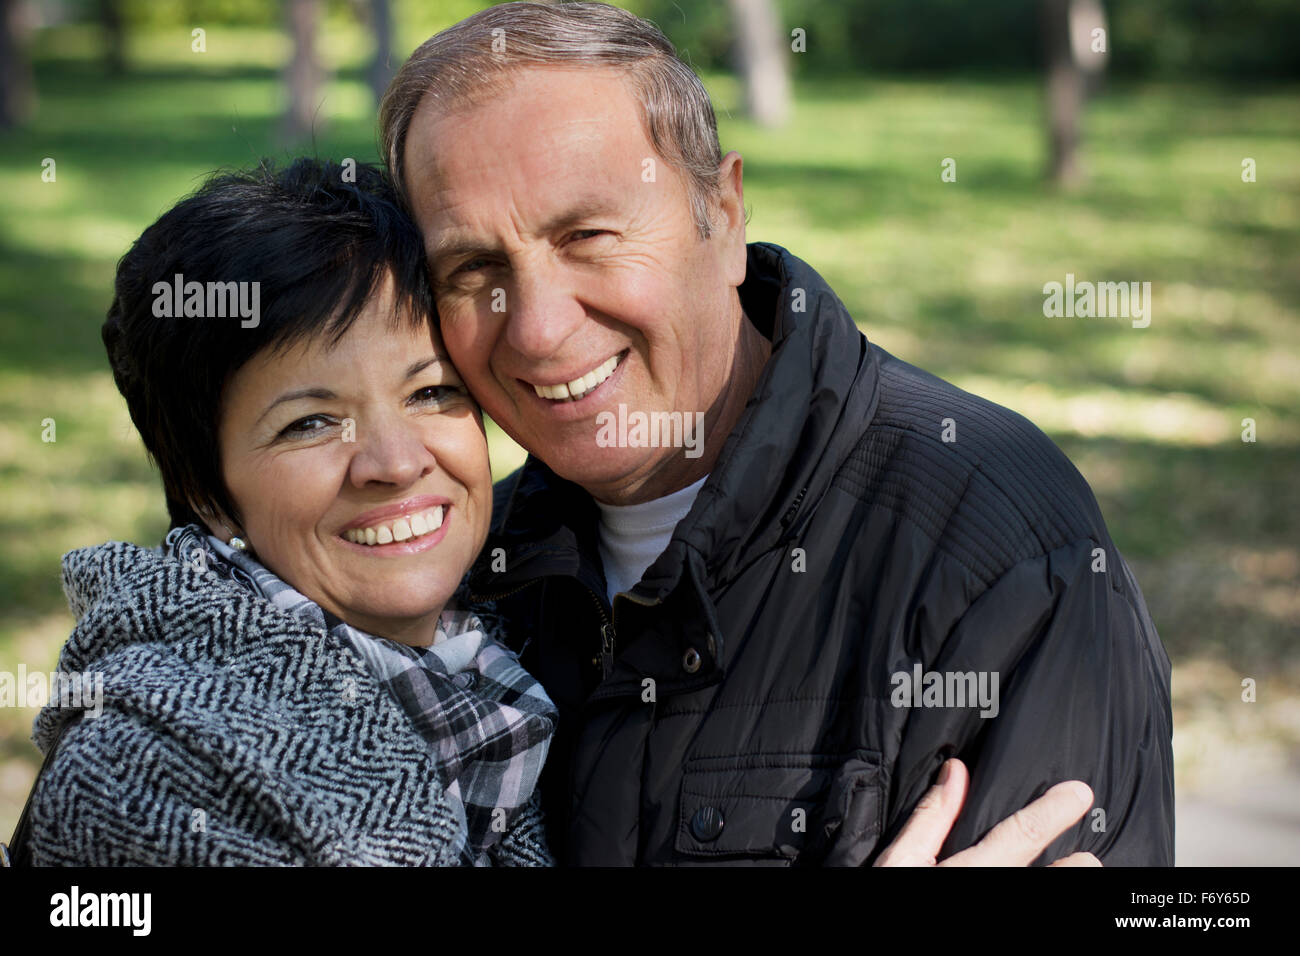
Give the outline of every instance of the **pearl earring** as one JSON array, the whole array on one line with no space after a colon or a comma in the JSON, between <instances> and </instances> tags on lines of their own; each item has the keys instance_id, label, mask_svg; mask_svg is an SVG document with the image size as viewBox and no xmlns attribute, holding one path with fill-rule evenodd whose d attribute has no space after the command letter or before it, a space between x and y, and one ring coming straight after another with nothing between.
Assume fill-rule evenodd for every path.
<instances>
[{"instance_id":1,"label":"pearl earring","mask_svg":"<svg viewBox=\"0 0 1300 956\"><path fill-rule=\"evenodd\" d=\"M225 529L231 536L229 543L230 547L239 552L247 552L249 548L248 544L243 538L236 536L229 526L222 524Z\"/></svg>"}]
</instances>

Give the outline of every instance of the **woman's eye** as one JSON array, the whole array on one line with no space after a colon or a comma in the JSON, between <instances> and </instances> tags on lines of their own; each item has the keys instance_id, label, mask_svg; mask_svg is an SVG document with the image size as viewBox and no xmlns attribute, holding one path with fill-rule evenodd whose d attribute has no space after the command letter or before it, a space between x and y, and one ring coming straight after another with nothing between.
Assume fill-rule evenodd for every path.
<instances>
[{"instance_id":1,"label":"woman's eye","mask_svg":"<svg viewBox=\"0 0 1300 956\"><path fill-rule=\"evenodd\" d=\"M465 397L466 391L463 387L446 385L435 385L421 388L412 394L411 401L416 404L431 405L444 404Z\"/></svg>"},{"instance_id":2,"label":"woman's eye","mask_svg":"<svg viewBox=\"0 0 1300 956\"><path fill-rule=\"evenodd\" d=\"M288 437L309 437L322 431L334 424L327 416L313 415L295 421L282 430L281 435Z\"/></svg>"}]
</instances>

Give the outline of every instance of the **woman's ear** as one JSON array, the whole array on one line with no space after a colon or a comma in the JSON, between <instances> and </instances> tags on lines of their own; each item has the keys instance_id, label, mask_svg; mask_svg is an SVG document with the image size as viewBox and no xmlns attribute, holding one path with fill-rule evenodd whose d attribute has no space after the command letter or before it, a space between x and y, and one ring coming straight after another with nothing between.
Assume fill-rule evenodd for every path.
<instances>
[{"instance_id":1,"label":"woman's ear","mask_svg":"<svg viewBox=\"0 0 1300 956\"><path fill-rule=\"evenodd\" d=\"M211 535L225 541L238 533L233 530L232 522L221 512L204 505L199 505L191 502L190 507L202 520Z\"/></svg>"}]
</instances>

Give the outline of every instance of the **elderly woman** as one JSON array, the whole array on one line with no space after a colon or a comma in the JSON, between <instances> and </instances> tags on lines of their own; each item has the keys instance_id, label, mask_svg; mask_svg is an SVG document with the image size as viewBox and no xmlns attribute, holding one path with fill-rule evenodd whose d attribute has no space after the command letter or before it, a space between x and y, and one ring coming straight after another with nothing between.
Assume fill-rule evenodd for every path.
<instances>
[{"instance_id":1,"label":"elderly woman","mask_svg":"<svg viewBox=\"0 0 1300 956\"><path fill-rule=\"evenodd\" d=\"M38 864L548 864L534 790L556 722L552 702L501 642L489 610L456 602L462 579L486 539L492 499L488 452L480 414L441 346L434 322L421 241L376 169L299 160L280 172L268 167L214 178L148 228L122 260L103 336L118 387L162 478L173 527L159 551L114 542L65 555L64 585L78 623L61 654L59 671L103 675L101 714L51 704L36 719L35 740L50 758L33 790L21 855Z\"/></svg>"}]
</instances>

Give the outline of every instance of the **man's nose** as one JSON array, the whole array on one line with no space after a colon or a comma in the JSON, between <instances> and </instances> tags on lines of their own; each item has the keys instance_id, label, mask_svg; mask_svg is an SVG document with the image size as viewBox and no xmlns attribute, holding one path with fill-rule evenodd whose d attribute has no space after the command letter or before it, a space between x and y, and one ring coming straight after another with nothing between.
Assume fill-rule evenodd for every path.
<instances>
[{"instance_id":1,"label":"man's nose","mask_svg":"<svg viewBox=\"0 0 1300 956\"><path fill-rule=\"evenodd\" d=\"M356 445L349 472L349 479L357 488L364 488L373 483L388 485L398 488L408 487L435 469L438 461L427 445L425 433L410 419L396 413L391 415L377 416L356 422L354 434Z\"/></svg>"},{"instance_id":2,"label":"man's nose","mask_svg":"<svg viewBox=\"0 0 1300 956\"><path fill-rule=\"evenodd\" d=\"M587 315L562 270L546 262L534 261L515 268L508 286L503 289L507 343L524 358L540 360L553 356L580 325L587 320Z\"/></svg>"}]
</instances>

